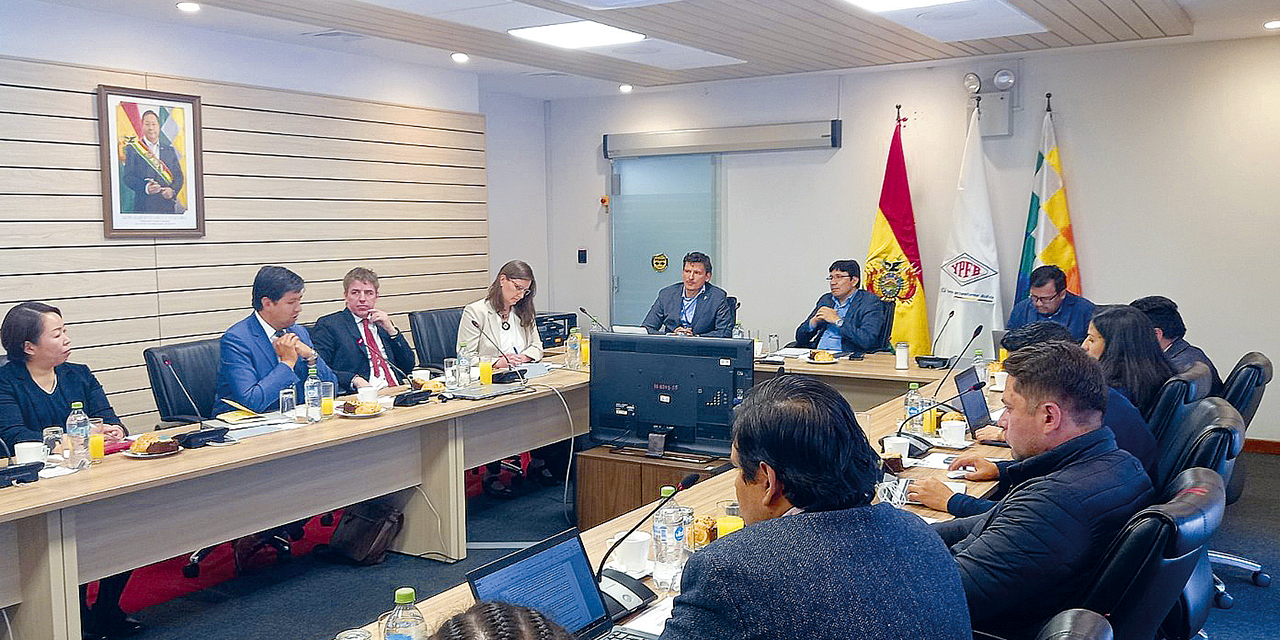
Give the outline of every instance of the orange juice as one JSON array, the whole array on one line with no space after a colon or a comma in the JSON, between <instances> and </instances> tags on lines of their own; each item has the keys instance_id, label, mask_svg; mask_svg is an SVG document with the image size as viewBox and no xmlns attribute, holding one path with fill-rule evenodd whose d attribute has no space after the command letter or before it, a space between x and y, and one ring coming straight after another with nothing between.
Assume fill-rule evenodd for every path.
<instances>
[{"instance_id":1,"label":"orange juice","mask_svg":"<svg viewBox=\"0 0 1280 640\"><path fill-rule=\"evenodd\" d=\"M91 463L96 463L101 461L105 456L105 436L99 433L89 435L89 448Z\"/></svg>"},{"instance_id":2,"label":"orange juice","mask_svg":"<svg viewBox=\"0 0 1280 640\"><path fill-rule=\"evenodd\" d=\"M493 376L493 360L485 359L480 362L479 370L480 382L483 385L491 385Z\"/></svg>"},{"instance_id":3,"label":"orange juice","mask_svg":"<svg viewBox=\"0 0 1280 640\"><path fill-rule=\"evenodd\" d=\"M590 363L590 345L589 334L582 334L580 341L580 348L581 362L584 367L588 367Z\"/></svg>"},{"instance_id":4,"label":"orange juice","mask_svg":"<svg viewBox=\"0 0 1280 640\"><path fill-rule=\"evenodd\" d=\"M322 397L321 406L323 416L331 416L334 412L334 398L326 396L327 397Z\"/></svg>"}]
</instances>

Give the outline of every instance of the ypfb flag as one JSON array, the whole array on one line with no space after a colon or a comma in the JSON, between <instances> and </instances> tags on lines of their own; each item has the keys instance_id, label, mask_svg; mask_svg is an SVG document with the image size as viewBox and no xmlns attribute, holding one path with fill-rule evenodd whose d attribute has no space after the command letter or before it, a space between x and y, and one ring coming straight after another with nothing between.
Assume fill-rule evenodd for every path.
<instances>
[{"instance_id":1,"label":"ypfb flag","mask_svg":"<svg viewBox=\"0 0 1280 640\"><path fill-rule=\"evenodd\" d=\"M1062 168L1050 111L1046 113L1043 123L1041 143L1037 159L1028 217L1020 263L1015 300L1020 300L1028 296L1030 274L1036 268L1047 264L1057 266L1065 272L1067 289L1077 295L1081 294L1080 275L1062 175Z\"/></svg>"},{"instance_id":2,"label":"ypfb flag","mask_svg":"<svg viewBox=\"0 0 1280 640\"><path fill-rule=\"evenodd\" d=\"M930 347L926 303L921 277L922 273L913 212L901 139L901 122L895 128L889 151L878 211L875 216L869 252L864 271L866 289L883 299L895 301L895 306L891 342L907 342L913 355L927 354Z\"/></svg>"},{"instance_id":3,"label":"ypfb flag","mask_svg":"<svg viewBox=\"0 0 1280 640\"><path fill-rule=\"evenodd\" d=\"M953 211L952 226L943 256L936 322L955 312L948 329L937 337L937 355L965 357L970 354L960 353L979 325L985 327L972 342L972 349L982 349L985 358L994 356L991 329L1003 329L1003 314L999 289L999 267L986 174L986 159L982 149L979 127L979 111L975 108L969 124Z\"/></svg>"}]
</instances>

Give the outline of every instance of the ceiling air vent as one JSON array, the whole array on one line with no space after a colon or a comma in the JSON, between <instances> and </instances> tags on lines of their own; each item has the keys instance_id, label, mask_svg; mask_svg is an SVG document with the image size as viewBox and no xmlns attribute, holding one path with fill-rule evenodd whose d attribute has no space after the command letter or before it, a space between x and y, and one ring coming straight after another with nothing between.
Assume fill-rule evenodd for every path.
<instances>
[{"instance_id":1,"label":"ceiling air vent","mask_svg":"<svg viewBox=\"0 0 1280 640\"><path fill-rule=\"evenodd\" d=\"M603 10L633 8L643 6L676 2L681 0L561 0L565 3L583 7L594 10Z\"/></svg>"},{"instance_id":2,"label":"ceiling air vent","mask_svg":"<svg viewBox=\"0 0 1280 640\"><path fill-rule=\"evenodd\" d=\"M350 42L367 39L365 35L334 29L321 31L304 33L303 36L335 40L343 42Z\"/></svg>"}]
</instances>

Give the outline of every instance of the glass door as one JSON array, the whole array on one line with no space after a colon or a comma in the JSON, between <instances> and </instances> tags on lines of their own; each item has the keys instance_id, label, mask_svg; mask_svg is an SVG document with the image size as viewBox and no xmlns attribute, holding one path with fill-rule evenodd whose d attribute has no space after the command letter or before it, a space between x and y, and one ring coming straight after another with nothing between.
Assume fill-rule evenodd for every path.
<instances>
[{"instance_id":1,"label":"glass door","mask_svg":"<svg viewBox=\"0 0 1280 640\"><path fill-rule=\"evenodd\" d=\"M712 258L714 283L719 275L718 180L719 157L715 155L681 155L613 159L610 209L612 250L612 286L610 322L615 325L640 325L653 303L660 289L681 280L684 254L699 250Z\"/></svg>"}]
</instances>

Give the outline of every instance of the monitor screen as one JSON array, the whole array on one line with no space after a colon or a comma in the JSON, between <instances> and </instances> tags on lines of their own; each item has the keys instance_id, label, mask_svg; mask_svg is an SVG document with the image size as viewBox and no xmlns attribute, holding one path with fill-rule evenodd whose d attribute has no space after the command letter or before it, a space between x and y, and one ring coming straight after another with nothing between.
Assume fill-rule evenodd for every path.
<instances>
[{"instance_id":1,"label":"monitor screen","mask_svg":"<svg viewBox=\"0 0 1280 640\"><path fill-rule=\"evenodd\" d=\"M753 385L754 343L749 339L684 337L665 335L625 335L609 333L591 335L591 380L590 385L591 435L594 442L609 445L647 446L650 433L664 433L667 450L728 456L733 410Z\"/></svg>"},{"instance_id":2,"label":"monitor screen","mask_svg":"<svg viewBox=\"0 0 1280 640\"><path fill-rule=\"evenodd\" d=\"M970 433L991 423L989 408L985 397L981 389L968 391L972 386L978 382L978 377L975 369L972 366L956 374L954 381L960 396L961 407L968 423Z\"/></svg>"}]
</instances>

